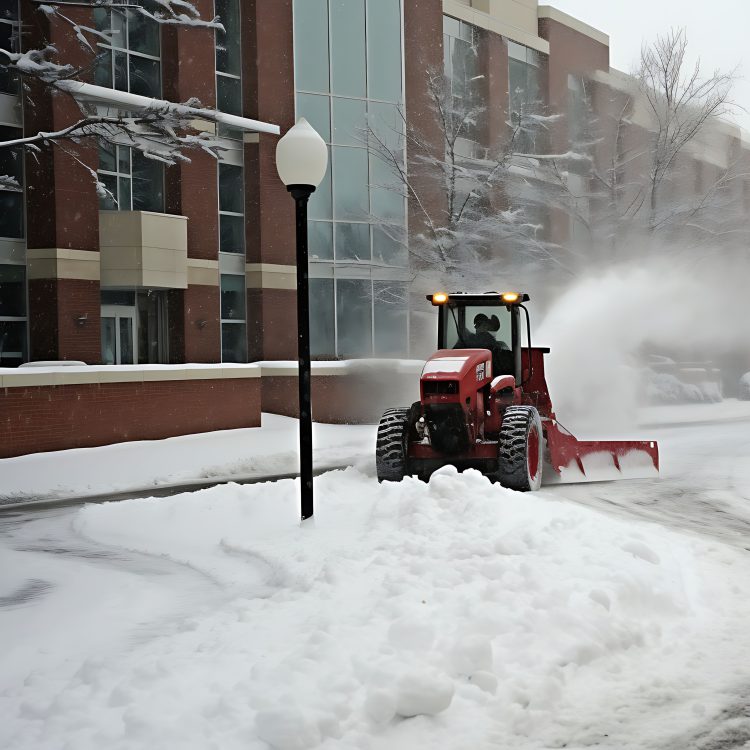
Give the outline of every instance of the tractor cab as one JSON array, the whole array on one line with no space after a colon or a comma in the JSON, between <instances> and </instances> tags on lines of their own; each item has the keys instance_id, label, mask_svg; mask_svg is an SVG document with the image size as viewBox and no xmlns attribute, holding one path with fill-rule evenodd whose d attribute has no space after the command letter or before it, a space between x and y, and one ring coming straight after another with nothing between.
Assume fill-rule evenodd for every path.
<instances>
[{"instance_id":1,"label":"tractor cab","mask_svg":"<svg viewBox=\"0 0 750 750\"><path fill-rule=\"evenodd\" d=\"M487 349L492 353L492 376L513 375L518 386L522 380L521 309L526 310L521 303L529 299L527 294L490 292L485 294L441 293L427 296L428 301L439 308L438 333L438 349Z\"/></svg>"}]
</instances>

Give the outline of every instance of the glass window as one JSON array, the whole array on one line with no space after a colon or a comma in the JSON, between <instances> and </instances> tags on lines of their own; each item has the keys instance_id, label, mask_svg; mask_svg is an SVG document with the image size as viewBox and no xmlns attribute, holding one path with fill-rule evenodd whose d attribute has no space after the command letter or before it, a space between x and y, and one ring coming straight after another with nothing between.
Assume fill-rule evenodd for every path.
<instances>
[{"instance_id":1,"label":"glass window","mask_svg":"<svg viewBox=\"0 0 750 750\"><path fill-rule=\"evenodd\" d=\"M220 246L221 252L244 253L245 249L244 192L244 171L240 165L219 164L219 202Z\"/></svg>"},{"instance_id":2,"label":"glass window","mask_svg":"<svg viewBox=\"0 0 750 750\"><path fill-rule=\"evenodd\" d=\"M405 203L402 183L396 176L388 165L376 156L370 155L370 177L371 211L374 216L385 219L403 222L405 218Z\"/></svg>"},{"instance_id":3,"label":"glass window","mask_svg":"<svg viewBox=\"0 0 750 750\"><path fill-rule=\"evenodd\" d=\"M232 212L240 214L244 212L244 203L243 168L237 165L223 164L219 164L219 198L220 210Z\"/></svg>"},{"instance_id":4,"label":"glass window","mask_svg":"<svg viewBox=\"0 0 750 750\"><path fill-rule=\"evenodd\" d=\"M364 0L330 0L331 54L331 92L343 96L366 97L366 80L365 7Z\"/></svg>"},{"instance_id":5,"label":"glass window","mask_svg":"<svg viewBox=\"0 0 750 750\"><path fill-rule=\"evenodd\" d=\"M334 283L332 279L325 279L311 278L309 282L310 306L310 336L311 356L316 357L335 357L335 322Z\"/></svg>"},{"instance_id":6,"label":"glass window","mask_svg":"<svg viewBox=\"0 0 750 750\"><path fill-rule=\"evenodd\" d=\"M0 149L0 175L11 177L18 183L18 188L0 188L0 237L19 239L24 236L23 165L23 155L20 147L6 147ZM0 140L4 141L14 139L22 136L22 131L16 128L0 127Z\"/></svg>"},{"instance_id":7,"label":"glass window","mask_svg":"<svg viewBox=\"0 0 750 750\"><path fill-rule=\"evenodd\" d=\"M0 48L13 52L18 51L18 31L17 4L16 0L11 1L0 5ZM7 61L4 55L0 63L0 93L18 94L20 89L18 76L5 65Z\"/></svg>"},{"instance_id":8,"label":"glass window","mask_svg":"<svg viewBox=\"0 0 750 750\"><path fill-rule=\"evenodd\" d=\"M233 275L221 274L221 318L224 320L245 320L245 277L240 275Z\"/></svg>"},{"instance_id":9,"label":"glass window","mask_svg":"<svg viewBox=\"0 0 750 750\"><path fill-rule=\"evenodd\" d=\"M396 102L401 100L402 63L401 58L401 8L400 0L368 0L367 17L368 81L368 94L370 98Z\"/></svg>"},{"instance_id":10,"label":"glass window","mask_svg":"<svg viewBox=\"0 0 750 750\"><path fill-rule=\"evenodd\" d=\"M373 286L374 332L374 352L376 356L402 356L408 351L408 288L406 284L392 281L374 281Z\"/></svg>"},{"instance_id":11,"label":"glass window","mask_svg":"<svg viewBox=\"0 0 750 750\"><path fill-rule=\"evenodd\" d=\"M405 125L403 117L396 105L376 102L368 102L368 124L373 131L384 144L390 148L395 150L399 149L403 150L404 144L404 133Z\"/></svg>"},{"instance_id":12,"label":"glass window","mask_svg":"<svg viewBox=\"0 0 750 750\"><path fill-rule=\"evenodd\" d=\"M403 225L373 225L373 260L380 264L404 267L408 266L408 252L405 233Z\"/></svg>"},{"instance_id":13,"label":"glass window","mask_svg":"<svg viewBox=\"0 0 750 750\"><path fill-rule=\"evenodd\" d=\"M132 204L133 210L164 212L164 168L162 163L146 157L135 150L132 154Z\"/></svg>"},{"instance_id":14,"label":"glass window","mask_svg":"<svg viewBox=\"0 0 750 750\"><path fill-rule=\"evenodd\" d=\"M0 317L26 317L25 266L15 265L0 265Z\"/></svg>"},{"instance_id":15,"label":"glass window","mask_svg":"<svg viewBox=\"0 0 750 750\"><path fill-rule=\"evenodd\" d=\"M158 23L138 11L132 10L109 10L98 8L93 11L97 29L110 35L110 42L101 39L98 43L99 51L94 76L95 84L150 97L161 97L160 28ZM143 6L151 12L159 8L157 0L144 0Z\"/></svg>"},{"instance_id":16,"label":"glass window","mask_svg":"<svg viewBox=\"0 0 750 750\"><path fill-rule=\"evenodd\" d=\"M313 128L316 130L327 143L331 141L330 112L330 98L325 96L306 94L298 94L297 99L297 117L305 117Z\"/></svg>"},{"instance_id":17,"label":"glass window","mask_svg":"<svg viewBox=\"0 0 750 750\"><path fill-rule=\"evenodd\" d=\"M104 193L100 195L100 210L134 210L160 212L164 212L164 164L145 156L140 152L129 147L103 143L99 147L99 163L98 178L104 189Z\"/></svg>"},{"instance_id":18,"label":"glass window","mask_svg":"<svg viewBox=\"0 0 750 750\"><path fill-rule=\"evenodd\" d=\"M366 141L366 104L365 100L332 97L333 113L333 143L344 145L357 145L362 146Z\"/></svg>"},{"instance_id":19,"label":"glass window","mask_svg":"<svg viewBox=\"0 0 750 750\"><path fill-rule=\"evenodd\" d=\"M0 367L15 367L26 361L27 357L26 352L26 321L0 321Z\"/></svg>"},{"instance_id":20,"label":"glass window","mask_svg":"<svg viewBox=\"0 0 750 750\"><path fill-rule=\"evenodd\" d=\"M246 325L243 323L227 323L223 322L221 326L222 332L222 362L242 363L247 361Z\"/></svg>"},{"instance_id":21,"label":"glass window","mask_svg":"<svg viewBox=\"0 0 750 750\"><path fill-rule=\"evenodd\" d=\"M332 147L335 218L344 220L351 219L364 220L369 213L368 198L368 155L365 149L346 147Z\"/></svg>"},{"instance_id":22,"label":"glass window","mask_svg":"<svg viewBox=\"0 0 750 750\"><path fill-rule=\"evenodd\" d=\"M328 260L333 259L333 241L332 232L333 224L329 222L311 221L308 224L308 255L311 260Z\"/></svg>"},{"instance_id":23,"label":"glass window","mask_svg":"<svg viewBox=\"0 0 750 750\"><path fill-rule=\"evenodd\" d=\"M331 161L329 157L329 161L324 178L311 196L308 205L308 217L311 219L332 219L332 196Z\"/></svg>"},{"instance_id":24,"label":"glass window","mask_svg":"<svg viewBox=\"0 0 750 750\"><path fill-rule=\"evenodd\" d=\"M215 7L216 13L220 18L221 22L227 33L217 32L216 53L216 71L237 76L241 76L241 37L239 0L216 0Z\"/></svg>"},{"instance_id":25,"label":"glass window","mask_svg":"<svg viewBox=\"0 0 750 750\"><path fill-rule=\"evenodd\" d=\"M294 0L295 68L296 88L301 91L322 92L329 92L329 67L328 0Z\"/></svg>"},{"instance_id":26,"label":"glass window","mask_svg":"<svg viewBox=\"0 0 750 750\"><path fill-rule=\"evenodd\" d=\"M337 349L340 356L347 357L369 356L372 352L372 319L371 284L370 280L352 279L338 279L336 283L336 308L338 343Z\"/></svg>"},{"instance_id":27,"label":"glass window","mask_svg":"<svg viewBox=\"0 0 750 750\"><path fill-rule=\"evenodd\" d=\"M242 116L242 111L241 81L237 78L232 78L225 75L217 75L217 108L221 111L230 114Z\"/></svg>"},{"instance_id":28,"label":"glass window","mask_svg":"<svg viewBox=\"0 0 750 750\"><path fill-rule=\"evenodd\" d=\"M337 222L335 226L335 256L337 261L345 260L366 261L371 260L370 235L370 225L365 223L354 224Z\"/></svg>"}]
</instances>

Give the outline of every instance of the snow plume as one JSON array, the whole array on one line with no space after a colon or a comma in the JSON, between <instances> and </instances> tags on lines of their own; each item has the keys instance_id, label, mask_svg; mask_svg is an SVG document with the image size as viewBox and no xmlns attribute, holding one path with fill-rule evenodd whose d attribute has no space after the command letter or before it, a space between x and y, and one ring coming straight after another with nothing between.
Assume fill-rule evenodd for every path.
<instances>
[{"instance_id":1,"label":"snow plume","mask_svg":"<svg viewBox=\"0 0 750 750\"><path fill-rule=\"evenodd\" d=\"M583 278L567 289L553 305L533 336L532 344L552 347L546 362L547 380L557 415L570 430L590 430L592 435L603 436L634 427L637 407L642 395L641 374L646 362L645 351L669 355L675 351L682 360L707 361L734 351L750 352L750 296L747 291L750 269L748 259L732 259L725 253L705 251L704 259L695 262L677 260L666 252L631 266L614 267L598 275Z\"/></svg>"}]
</instances>

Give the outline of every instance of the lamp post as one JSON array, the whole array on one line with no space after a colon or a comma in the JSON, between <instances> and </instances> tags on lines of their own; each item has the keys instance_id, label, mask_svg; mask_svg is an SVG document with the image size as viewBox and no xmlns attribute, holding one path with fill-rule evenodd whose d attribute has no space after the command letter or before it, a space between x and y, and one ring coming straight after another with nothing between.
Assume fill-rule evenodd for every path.
<instances>
[{"instance_id":1,"label":"lamp post","mask_svg":"<svg viewBox=\"0 0 750 750\"><path fill-rule=\"evenodd\" d=\"M325 176L328 160L328 151L324 141L303 117L278 142L276 150L277 169L280 177L295 201L296 215L297 314L298 320L298 351L299 431L301 495L301 517L303 521L313 515L312 430L310 395L310 352L309 327L308 258L307 205L310 196Z\"/></svg>"}]
</instances>

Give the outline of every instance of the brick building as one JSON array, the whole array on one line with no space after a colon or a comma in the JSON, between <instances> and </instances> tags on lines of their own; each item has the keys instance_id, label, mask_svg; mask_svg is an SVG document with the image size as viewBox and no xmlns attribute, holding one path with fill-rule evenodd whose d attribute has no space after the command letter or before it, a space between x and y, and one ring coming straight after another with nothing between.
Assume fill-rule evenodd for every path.
<instances>
[{"instance_id":1,"label":"brick building","mask_svg":"<svg viewBox=\"0 0 750 750\"><path fill-rule=\"evenodd\" d=\"M62 61L87 69L91 83L182 103L195 96L203 105L279 125L283 132L304 115L331 146L329 172L309 204L312 352L318 360L420 356L425 337L407 305L412 269L407 245L419 222L413 206L361 141L366 126L403 144L402 112L440 152L440 135L430 114L424 71L443 68L457 87L481 75L487 112L484 137L492 142L511 119L519 97L539 99L549 111L568 112L582 78L610 86L608 35L535 0L192 0L204 18L220 15L227 35L202 28L157 25L128 10L66 8L66 15L84 26L114 31L109 42L96 37L97 61L76 41L70 25L43 14L33 0L0 0L0 46L19 45L23 50L51 43ZM264 363L256 374L264 408L293 413L287 396L295 374L285 363L296 358L296 293L293 204L277 176L274 161L276 136L241 133L219 128L225 149L218 161L197 150L189 163L166 167L127 147L86 143L23 154L17 149L0 149L0 174L15 175L23 191L0 189L0 368L11 368L30 360L76 360L92 365L180 365L184 363ZM18 78L0 66L0 139L58 129L79 116L75 102L32 85L22 93ZM3 370L7 425L31 418L11 411L8 382L27 391L26 399L45 398L62 381L24 381L22 374ZM318 394L318 418L325 418L326 400L338 401L336 381L344 370L321 366L313 372ZM544 216L547 231L563 240L575 230L568 217ZM144 435L136 428L90 438L88 444ZM89 170L95 171L110 193L100 198ZM220 421L205 421L205 430L224 426ZM551 133L563 142L568 133Z\"/></svg>"}]
</instances>

